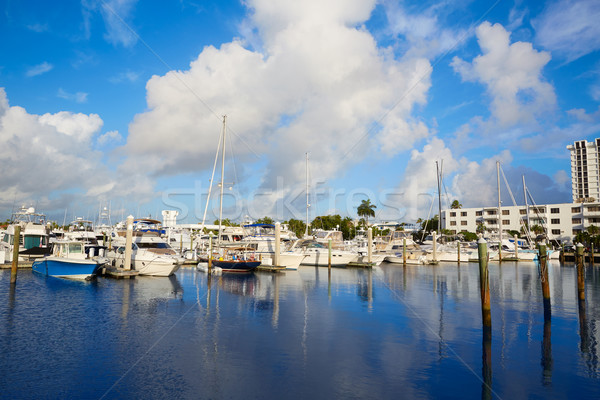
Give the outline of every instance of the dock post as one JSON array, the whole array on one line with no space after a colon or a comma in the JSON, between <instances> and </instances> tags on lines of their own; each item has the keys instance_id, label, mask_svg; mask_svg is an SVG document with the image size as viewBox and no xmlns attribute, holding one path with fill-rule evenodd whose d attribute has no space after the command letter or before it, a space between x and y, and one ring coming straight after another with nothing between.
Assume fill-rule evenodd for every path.
<instances>
[{"instance_id":1,"label":"dock post","mask_svg":"<svg viewBox=\"0 0 600 400\"><path fill-rule=\"evenodd\" d=\"M591 247L590 261L590 265L594 266L594 246L592 242Z\"/></svg>"},{"instance_id":2,"label":"dock post","mask_svg":"<svg viewBox=\"0 0 600 400\"><path fill-rule=\"evenodd\" d=\"M516 233L514 236L515 258L517 262L518 260L518 248L519 250L518 243L518 236Z\"/></svg>"},{"instance_id":3,"label":"dock post","mask_svg":"<svg viewBox=\"0 0 600 400\"><path fill-rule=\"evenodd\" d=\"M484 333L484 336L487 330L491 336L491 311L489 287L488 253L487 242L481 237L478 242L479 269L480 273L481 306L482 310L482 318Z\"/></svg>"},{"instance_id":4,"label":"dock post","mask_svg":"<svg viewBox=\"0 0 600 400\"><path fill-rule=\"evenodd\" d=\"M585 303L585 281L584 258L584 254L583 256L584 248L581 243L578 243L576 248L577 254L577 277L578 297L580 304L581 302Z\"/></svg>"},{"instance_id":5,"label":"dock post","mask_svg":"<svg viewBox=\"0 0 600 400\"><path fill-rule=\"evenodd\" d=\"M560 263L563 264L564 264L565 260L565 254L564 243L561 243L561 248L560 259Z\"/></svg>"},{"instance_id":6,"label":"dock post","mask_svg":"<svg viewBox=\"0 0 600 400\"><path fill-rule=\"evenodd\" d=\"M212 244L212 240L213 236L212 232L210 232L209 237L209 247L208 266L208 275L210 276L212 265L212 257L213 253Z\"/></svg>"},{"instance_id":7,"label":"dock post","mask_svg":"<svg viewBox=\"0 0 600 400\"><path fill-rule=\"evenodd\" d=\"M433 235L433 249L432 247L433 253L433 262L436 263L437 261L437 234L434 230Z\"/></svg>"},{"instance_id":8,"label":"dock post","mask_svg":"<svg viewBox=\"0 0 600 400\"><path fill-rule=\"evenodd\" d=\"M461 261L460 258L460 241L458 241L457 246L457 262L459 266Z\"/></svg>"},{"instance_id":9,"label":"dock post","mask_svg":"<svg viewBox=\"0 0 600 400\"><path fill-rule=\"evenodd\" d=\"M372 246L373 236L372 227L369 227L367 238L368 240L368 259L367 261L370 265L372 262Z\"/></svg>"},{"instance_id":10,"label":"dock post","mask_svg":"<svg viewBox=\"0 0 600 400\"><path fill-rule=\"evenodd\" d=\"M280 266L280 223L276 221L275 226L275 244L273 262L273 267L276 267Z\"/></svg>"},{"instance_id":11,"label":"dock post","mask_svg":"<svg viewBox=\"0 0 600 400\"><path fill-rule=\"evenodd\" d=\"M126 232L126 243L124 257L125 257L124 264L124 270L131 270L132 243L133 229L133 222L134 218L131 214L127 217L126 224L127 229Z\"/></svg>"},{"instance_id":12,"label":"dock post","mask_svg":"<svg viewBox=\"0 0 600 400\"><path fill-rule=\"evenodd\" d=\"M542 244L538 244L538 257L540 268L540 276L542 287L544 314L545 321L551 319L551 299L550 294L549 279L547 257L547 252L546 245Z\"/></svg>"},{"instance_id":13,"label":"dock post","mask_svg":"<svg viewBox=\"0 0 600 400\"><path fill-rule=\"evenodd\" d=\"M16 284L19 258L20 235L21 227L19 224L14 227L13 246L13 250L11 270L11 274L10 283L12 284Z\"/></svg>"},{"instance_id":14,"label":"dock post","mask_svg":"<svg viewBox=\"0 0 600 400\"><path fill-rule=\"evenodd\" d=\"M406 238L403 238L403 265L406 265L407 256L406 252L407 254Z\"/></svg>"},{"instance_id":15,"label":"dock post","mask_svg":"<svg viewBox=\"0 0 600 400\"><path fill-rule=\"evenodd\" d=\"M183 251L183 235L184 234L180 233L180 253L179 251L180 255L181 255Z\"/></svg>"},{"instance_id":16,"label":"dock post","mask_svg":"<svg viewBox=\"0 0 600 400\"><path fill-rule=\"evenodd\" d=\"M332 261L331 263L332 257L332 241L330 238L328 241L328 268L331 269L331 267Z\"/></svg>"}]
</instances>

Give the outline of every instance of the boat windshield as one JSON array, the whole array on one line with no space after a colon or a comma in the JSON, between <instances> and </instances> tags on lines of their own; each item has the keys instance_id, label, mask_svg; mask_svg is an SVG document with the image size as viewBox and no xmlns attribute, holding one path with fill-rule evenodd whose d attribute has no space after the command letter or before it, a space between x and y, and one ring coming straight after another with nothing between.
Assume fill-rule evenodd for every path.
<instances>
[{"instance_id":1,"label":"boat windshield","mask_svg":"<svg viewBox=\"0 0 600 400\"><path fill-rule=\"evenodd\" d=\"M155 248L166 249L170 249L171 247L168 243L162 242L139 242L135 244L140 248Z\"/></svg>"}]
</instances>

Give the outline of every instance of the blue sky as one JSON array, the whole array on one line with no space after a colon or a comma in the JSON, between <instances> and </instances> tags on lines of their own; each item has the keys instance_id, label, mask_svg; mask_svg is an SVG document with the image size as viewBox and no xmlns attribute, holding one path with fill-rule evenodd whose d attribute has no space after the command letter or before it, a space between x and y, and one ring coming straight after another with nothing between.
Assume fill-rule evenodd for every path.
<instances>
[{"instance_id":1,"label":"blue sky","mask_svg":"<svg viewBox=\"0 0 600 400\"><path fill-rule=\"evenodd\" d=\"M466 207L497 205L496 160L500 162L518 203L522 201L522 174L537 203L555 203L571 201L568 143L600 136L600 4L596 1L418 1L319 0L190 1L87 0L58 2L5 0L0 3L0 199L0 219L22 204L30 205L58 220L79 216L94 219L101 205L110 205L114 221L128 214L156 217L162 209L180 209L182 222L196 222L203 217L206 197L222 127L222 116L227 114L226 198L223 216L236 220L270 215L276 219L305 218L305 153L309 153L310 217L332 213L356 217L356 206L367 197L377 205L377 219L410 221L438 213L430 207L437 194L436 161L443 167L443 203L457 199ZM207 219L212 222L219 208L216 196L210 205ZM503 204L513 204L504 187Z\"/></svg>"}]
</instances>

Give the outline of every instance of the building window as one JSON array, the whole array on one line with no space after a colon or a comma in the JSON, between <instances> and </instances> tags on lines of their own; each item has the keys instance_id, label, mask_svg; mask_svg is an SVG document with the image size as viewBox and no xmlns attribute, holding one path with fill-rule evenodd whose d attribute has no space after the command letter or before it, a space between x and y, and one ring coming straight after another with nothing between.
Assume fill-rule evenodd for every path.
<instances>
[{"instance_id":1,"label":"building window","mask_svg":"<svg viewBox=\"0 0 600 400\"><path fill-rule=\"evenodd\" d=\"M450 225L453 226L455 226L456 225L456 221L450 221Z\"/></svg>"},{"instance_id":2,"label":"building window","mask_svg":"<svg viewBox=\"0 0 600 400\"><path fill-rule=\"evenodd\" d=\"M581 232L581 229L573 229L572 232L573 235L576 235Z\"/></svg>"},{"instance_id":3,"label":"building window","mask_svg":"<svg viewBox=\"0 0 600 400\"><path fill-rule=\"evenodd\" d=\"M466 211L462 211L464 212L461 212L461 216L466 217L467 216L467 212Z\"/></svg>"},{"instance_id":4,"label":"building window","mask_svg":"<svg viewBox=\"0 0 600 400\"><path fill-rule=\"evenodd\" d=\"M510 224L510 220L502 220L502 224L505 226L509 225Z\"/></svg>"},{"instance_id":5,"label":"building window","mask_svg":"<svg viewBox=\"0 0 600 400\"><path fill-rule=\"evenodd\" d=\"M483 212L481 211L476 211L476 216L482 216L483 214Z\"/></svg>"},{"instance_id":6,"label":"building window","mask_svg":"<svg viewBox=\"0 0 600 400\"><path fill-rule=\"evenodd\" d=\"M502 210L502 215L510 215L510 210Z\"/></svg>"},{"instance_id":7,"label":"building window","mask_svg":"<svg viewBox=\"0 0 600 400\"><path fill-rule=\"evenodd\" d=\"M487 215L496 215L496 210L488 210L487 213Z\"/></svg>"},{"instance_id":8,"label":"building window","mask_svg":"<svg viewBox=\"0 0 600 400\"><path fill-rule=\"evenodd\" d=\"M450 217L456 217L456 212L450 212Z\"/></svg>"},{"instance_id":9,"label":"building window","mask_svg":"<svg viewBox=\"0 0 600 400\"><path fill-rule=\"evenodd\" d=\"M553 229L552 231L551 229L551 233L554 235L560 235L561 233L560 229Z\"/></svg>"},{"instance_id":10,"label":"building window","mask_svg":"<svg viewBox=\"0 0 600 400\"><path fill-rule=\"evenodd\" d=\"M466 225L468 224L467 221L461 221L461 225L465 226Z\"/></svg>"},{"instance_id":11,"label":"building window","mask_svg":"<svg viewBox=\"0 0 600 400\"><path fill-rule=\"evenodd\" d=\"M572 207L571 209L572 213L576 213L580 212L580 208L578 207Z\"/></svg>"},{"instance_id":12,"label":"building window","mask_svg":"<svg viewBox=\"0 0 600 400\"><path fill-rule=\"evenodd\" d=\"M551 213L556 214L556 213L560 213L560 209L558 208L551 208Z\"/></svg>"},{"instance_id":13,"label":"building window","mask_svg":"<svg viewBox=\"0 0 600 400\"><path fill-rule=\"evenodd\" d=\"M527 214L527 210L525 209L521 209L520 212L521 215L525 215Z\"/></svg>"},{"instance_id":14,"label":"building window","mask_svg":"<svg viewBox=\"0 0 600 400\"><path fill-rule=\"evenodd\" d=\"M572 220L572 224L581 224L581 219L579 218L573 218Z\"/></svg>"},{"instance_id":15,"label":"building window","mask_svg":"<svg viewBox=\"0 0 600 400\"><path fill-rule=\"evenodd\" d=\"M560 219L551 219L551 224L560 224Z\"/></svg>"}]
</instances>

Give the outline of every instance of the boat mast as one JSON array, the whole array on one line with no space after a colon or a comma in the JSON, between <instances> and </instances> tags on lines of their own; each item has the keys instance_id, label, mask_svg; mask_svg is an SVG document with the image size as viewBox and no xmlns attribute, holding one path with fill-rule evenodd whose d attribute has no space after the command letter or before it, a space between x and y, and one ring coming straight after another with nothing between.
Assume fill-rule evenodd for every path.
<instances>
[{"instance_id":1,"label":"boat mast","mask_svg":"<svg viewBox=\"0 0 600 400\"><path fill-rule=\"evenodd\" d=\"M219 235L217 243L218 247L220 247L222 231L222 215L223 203L224 181L224 170L225 148L226 124L226 115L224 115L223 118L222 153L221 173L220 192L220 199L219 222Z\"/></svg>"},{"instance_id":2,"label":"boat mast","mask_svg":"<svg viewBox=\"0 0 600 400\"><path fill-rule=\"evenodd\" d=\"M523 186L525 202L526 209L527 229L529 232L530 228L530 218L529 209L528 205L527 192L524 175L522 175Z\"/></svg>"},{"instance_id":3,"label":"boat mast","mask_svg":"<svg viewBox=\"0 0 600 400\"><path fill-rule=\"evenodd\" d=\"M497 168L497 178L498 186L497 184L498 196L498 216L499 238L499 248L503 247L502 246L502 226L501 205L501 200L500 179L500 165L499 161L496 162Z\"/></svg>"},{"instance_id":4,"label":"boat mast","mask_svg":"<svg viewBox=\"0 0 600 400\"><path fill-rule=\"evenodd\" d=\"M307 237L308 236L309 216L309 206L310 208L309 199L309 194L308 173L308 153L305 153L305 170L306 178L305 182L306 188L306 220L305 235L303 236Z\"/></svg>"},{"instance_id":5,"label":"boat mast","mask_svg":"<svg viewBox=\"0 0 600 400\"><path fill-rule=\"evenodd\" d=\"M440 236L441 230L441 220L442 216L441 211L441 195L440 174L440 169L438 163L438 161L436 161L437 180L438 188L438 199L439 217L437 229L437 233L439 237Z\"/></svg>"}]
</instances>

